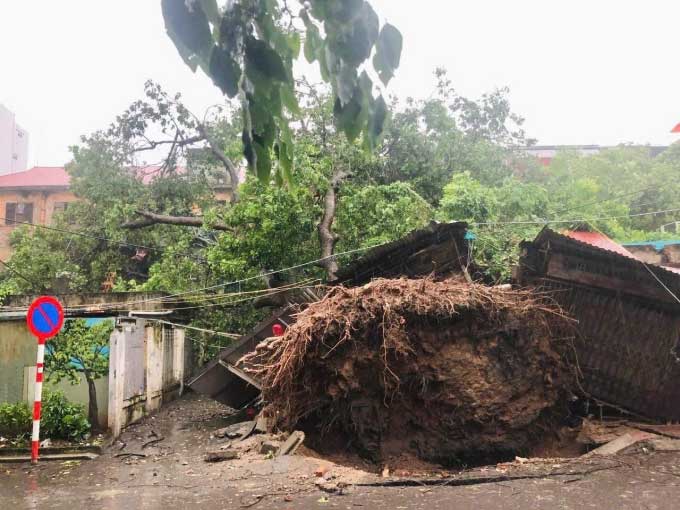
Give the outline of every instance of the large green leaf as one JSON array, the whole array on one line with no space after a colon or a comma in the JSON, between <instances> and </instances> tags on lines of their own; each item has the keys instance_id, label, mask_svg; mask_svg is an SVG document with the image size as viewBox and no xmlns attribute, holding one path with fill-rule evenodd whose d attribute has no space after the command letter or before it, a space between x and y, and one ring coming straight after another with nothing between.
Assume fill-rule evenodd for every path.
<instances>
[{"instance_id":1,"label":"large green leaf","mask_svg":"<svg viewBox=\"0 0 680 510\"><path fill-rule=\"evenodd\" d=\"M322 3L326 4L325 9L321 10L325 13L324 20L340 24L346 24L354 21L364 14L362 10L367 3L365 0L326 0ZM311 5L315 5L313 1ZM316 2L317 4L321 2Z\"/></svg>"},{"instance_id":2,"label":"large green leaf","mask_svg":"<svg viewBox=\"0 0 680 510\"><path fill-rule=\"evenodd\" d=\"M187 49L200 57L206 64L209 60L210 54L213 43L212 35L207 17L199 3L194 2L189 9L185 0L162 0L161 4L167 32L174 41L179 41Z\"/></svg>"},{"instance_id":3,"label":"large green leaf","mask_svg":"<svg viewBox=\"0 0 680 510\"><path fill-rule=\"evenodd\" d=\"M290 112L295 115L299 115L301 111L292 84L286 83L281 85L280 92L281 96L281 100L283 104L288 110Z\"/></svg>"},{"instance_id":4,"label":"large green leaf","mask_svg":"<svg viewBox=\"0 0 680 510\"><path fill-rule=\"evenodd\" d=\"M333 52L347 64L356 67L366 60L370 55L379 33L379 20L377 15L370 5L364 2L363 6L359 9L360 15L357 19L350 23L344 24L339 24L335 23L327 27L328 41L329 46Z\"/></svg>"},{"instance_id":5,"label":"large green leaf","mask_svg":"<svg viewBox=\"0 0 680 510\"><path fill-rule=\"evenodd\" d=\"M291 183L292 179L293 158L286 142L280 140L277 146L277 155L279 162L281 170L281 176L284 182Z\"/></svg>"},{"instance_id":6,"label":"large green leaf","mask_svg":"<svg viewBox=\"0 0 680 510\"><path fill-rule=\"evenodd\" d=\"M390 24L385 24L381 31L376 44L376 53L373 60L373 64L382 82L387 85L394 75L394 71L398 68L402 51L403 39L401 34L397 28Z\"/></svg>"},{"instance_id":7,"label":"large green leaf","mask_svg":"<svg viewBox=\"0 0 680 510\"><path fill-rule=\"evenodd\" d=\"M265 146L255 140L253 143L253 147L256 154L256 169L258 178L261 182L268 183L271 176L271 161L270 150L268 146Z\"/></svg>"},{"instance_id":8,"label":"large green leaf","mask_svg":"<svg viewBox=\"0 0 680 510\"><path fill-rule=\"evenodd\" d=\"M224 94L231 98L235 96L238 92L239 88L238 84L241 76L241 70L240 68L229 52L219 47L215 47L211 55L209 67L209 74L212 78L213 82L221 89Z\"/></svg>"},{"instance_id":9,"label":"large green leaf","mask_svg":"<svg viewBox=\"0 0 680 510\"><path fill-rule=\"evenodd\" d=\"M301 42L300 33L296 31L292 31L287 37L287 42L291 52L294 59L297 59L300 53L301 46Z\"/></svg>"},{"instance_id":10,"label":"large green leaf","mask_svg":"<svg viewBox=\"0 0 680 510\"><path fill-rule=\"evenodd\" d=\"M344 132L350 142L354 141L363 130L365 119L363 104L363 94L361 88L357 86L350 101L344 104L337 98L334 105L334 117L337 128Z\"/></svg>"},{"instance_id":11,"label":"large green leaf","mask_svg":"<svg viewBox=\"0 0 680 510\"><path fill-rule=\"evenodd\" d=\"M368 149L372 151L377 145L383 132L386 119L388 115L388 110L387 105L382 95L379 95L377 99L373 102L371 115L368 121L368 128L366 134L366 144Z\"/></svg>"},{"instance_id":12,"label":"large green leaf","mask_svg":"<svg viewBox=\"0 0 680 510\"><path fill-rule=\"evenodd\" d=\"M245 128L242 132L242 136L243 154L248 164L249 168L254 169L256 162L256 155L255 150L253 144L251 133ZM246 115L246 113L243 114Z\"/></svg>"},{"instance_id":13,"label":"large green leaf","mask_svg":"<svg viewBox=\"0 0 680 510\"><path fill-rule=\"evenodd\" d=\"M200 0L200 4L202 9L210 23L211 23L215 26L219 26L221 18L219 9L216 0Z\"/></svg>"},{"instance_id":14,"label":"large green leaf","mask_svg":"<svg viewBox=\"0 0 680 510\"><path fill-rule=\"evenodd\" d=\"M246 40L245 56L247 67L255 70L267 79L283 82L288 81L288 74L280 55L265 42L251 37Z\"/></svg>"},{"instance_id":15,"label":"large green leaf","mask_svg":"<svg viewBox=\"0 0 680 510\"><path fill-rule=\"evenodd\" d=\"M306 32L305 32L304 55L306 60L310 63L314 62L318 58L319 50L323 45L323 41L321 38L319 30L315 23L310 18L306 10L304 9L299 13L305 25Z\"/></svg>"},{"instance_id":16,"label":"large green leaf","mask_svg":"<svg viewBox=\"0 0 680 510\"><path fill-rule=\"evenodd\" d=\"M357 82L357 73L354 67L343 65L339 71L333 77L332 83L334 91L342 103L345 104L351 100L355 93L355 89Z\"/></svg>"}]
</instances>

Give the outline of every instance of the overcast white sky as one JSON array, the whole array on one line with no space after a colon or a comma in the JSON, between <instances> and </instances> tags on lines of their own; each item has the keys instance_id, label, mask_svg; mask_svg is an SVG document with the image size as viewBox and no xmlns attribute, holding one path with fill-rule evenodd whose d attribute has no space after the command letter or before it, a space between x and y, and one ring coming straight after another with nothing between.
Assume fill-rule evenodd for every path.
<instances>
[{"instance_id":1,"label":"overcast white sky","mask_svg":"<svg viewBox=\"0 0 680 510\"><path fill-rule=\"evenodd\" d=\"M447 68L458 93L474 98L497 86L510 86L513 110L526 117L527 132L544 144L615 144L625 142L666 144L680 138L668 133L680 120L680 3L676 0L371 0L381 17L400 27L405 39L402 64L389 90L399 96L426 97L433 91L432 70L439 65ZM152 77L171 92L182 91L188 106L197 113L220 100L219 92L204 75L189 72L164 32L159 0L0 0L0 102L16 113L18 123L30 132L30 164L61 165L69 159L68 145L76 143L80 135L106 126L126 106L141 95L144 81Z\"/></svg>"}]
</instances>

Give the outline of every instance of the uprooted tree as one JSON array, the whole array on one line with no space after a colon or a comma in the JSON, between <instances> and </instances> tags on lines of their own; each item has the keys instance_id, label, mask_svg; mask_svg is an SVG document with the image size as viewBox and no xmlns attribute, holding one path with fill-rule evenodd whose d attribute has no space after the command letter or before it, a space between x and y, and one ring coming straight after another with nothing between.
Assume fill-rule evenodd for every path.
<instances>
[{"instance_id":1,"label":"uprooted tree","mask_svg":"<svg viewBox=\"0 0 680 510\"><path fill-rule=\"evenodd\" d=\"M310 443L324 450L346 451L348 447L380 463L409 451L423 459L451 465L477 460L490 460L525 451L555 417L563 418L574 374L568 367L572 333L569 320L544 295L467 283L464 279L430 280L402 279L377 279L359 288L334 287L323 299L304 309L283 336L270 339L244 358L247 367L263 384L264 411L276 426L288 431L298 427L309 433Z\"/></svg>"}]
</instances>

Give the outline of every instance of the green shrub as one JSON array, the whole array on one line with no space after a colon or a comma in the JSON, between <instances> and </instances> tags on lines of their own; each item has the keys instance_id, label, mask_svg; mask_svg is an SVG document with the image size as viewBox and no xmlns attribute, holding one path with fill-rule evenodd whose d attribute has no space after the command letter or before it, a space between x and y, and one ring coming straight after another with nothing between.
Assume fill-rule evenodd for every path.
<instances>
[{"instance_id":1,"label":"green shrub","mask_svg":"<svg viewBox=\"0 0 680 510\"><path fill-rule=\"evenodd\" d=\"M82 439L90 430L91 426L87 419L87 414L84 405L74 403L69 401L61 391L53 391L45 394L42 401L41 438L60 439L75 441Z\"/></svg>"},{"instance_id":2,"label":"green shrub","mask_svg":"<svg viewBox=\"0 0 680 510\"><path fill-rule=\"evenodd\" d=\"M0 403L0 435L9 439L23 439L31 432L32 422L32 416L27 404L22 401L17 403Z\"/></svg>"}]
</instances>

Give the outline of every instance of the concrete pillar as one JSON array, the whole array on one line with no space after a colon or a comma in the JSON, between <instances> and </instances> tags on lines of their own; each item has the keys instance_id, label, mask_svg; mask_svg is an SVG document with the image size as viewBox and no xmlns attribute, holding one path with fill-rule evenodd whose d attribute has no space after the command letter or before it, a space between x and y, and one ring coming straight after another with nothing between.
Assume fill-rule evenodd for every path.
<instances>
[{"instance_id":1,"label":"concrete pillar","mask_svg":"<svg viewBox=\"0 0 680 510\"><path fill-rule=\"evenodd\" d=\"M146 349L146 390L147 394L146 405L146 412L150 413L159 409L162 403L163 383L163 343L162 326L157 323L143 321L145 325Z\"/></svg>"},{"instance_id":2,"label":"concrete pillar","mask_svg":"<svg viewBox=\"0 0 680 510\"><path fill-rule=\"evenodd\" d=\"M185 341L185 330L181 328L174 328L173 375L174 380L182 385L184 381L186 372L185 363L185 348L186 350Z\"/></svg>"},{"instance_id":3,"label":"concrete pillar","mask_svg":"<svg viewBox=\"0 0 680 510\"><path fill-rule=\"evenodd\" d=\"M119 319L113 332L110 339L109 365L108 426L112 433L113 437L117 437L120 433L125 425L124 410L124 397L126 370L126 339L127 335L131 334L136 326L136 320Z\"/></svg>"}]
</instances>

